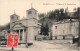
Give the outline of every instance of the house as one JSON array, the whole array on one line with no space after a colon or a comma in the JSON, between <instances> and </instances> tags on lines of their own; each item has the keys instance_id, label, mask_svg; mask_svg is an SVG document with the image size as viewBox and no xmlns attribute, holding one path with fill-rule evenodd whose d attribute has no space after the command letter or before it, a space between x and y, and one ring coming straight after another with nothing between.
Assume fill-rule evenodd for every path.
<instances>
[{"instance_id":1,"label":"house","mask_svg":"<svg viewBox=\"0 0 80 51\"><path fill-rule=\"evenodd\" d=\"M52 30L51 33L52 31L52 35L53 39L69 39L78 38L79 30L79 23L78 19L68 19L64 20L54 23L51 30Z\"/></svg>"}]
</instances>

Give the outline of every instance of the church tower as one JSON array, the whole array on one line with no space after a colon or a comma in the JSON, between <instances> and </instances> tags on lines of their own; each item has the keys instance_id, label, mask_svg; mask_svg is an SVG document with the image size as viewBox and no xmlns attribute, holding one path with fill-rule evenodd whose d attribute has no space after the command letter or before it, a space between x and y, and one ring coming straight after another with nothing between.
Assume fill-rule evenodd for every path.
<instances>
[{"instance_id":1,"label":"church tower","mask_svg":"<svg viewBox=\"0 0 80 51\"><path fill-rule=\"evenodd\" d=\"M29 19L33 18L38 19L38 17L37 10L34 9L32 5L31 4L31 9L30 9L26 11L27 15L26 13L28 19Z\"/></svg>"},{"instance_id":2,"label":"church tower","mask_svg":"<svg viewBox=\"0 0 80 51\"><path fill-rule=\"evenodd\" d=\"M16 21L19 21L19 17L15 12L14 10L14 14L10 16L10 28L11 30L14 25Z\"/></svg>"},{"instance_id":3,"label":"church tower","mask_svg":"<svg viewBox=\"0 0 80 51\"><path fill-rule=\"evenodd\" d=\"M35 10L32 6L30 9L26 11L28 20L28 26L27 24L28 28L27 31L28 31L27 35L27 39L28 43L33 43L34 40L35 42L35 37L38 33L37 29L38 25L38 15L37 10Z\"/></svg>"},{"instance_id":4,"label":"church tower","mask_svg":"<svg viewBox=\"0 0 80 51\"><path fill-rule=\"evenodd\" d=\"M37 10L35 10L31 5L31 8L30 9L26 11L26 15L28 16L26 16L28 20L28 25L26 26L37 26L38 22L38 15Z\"/></svg>"}]
</instances>

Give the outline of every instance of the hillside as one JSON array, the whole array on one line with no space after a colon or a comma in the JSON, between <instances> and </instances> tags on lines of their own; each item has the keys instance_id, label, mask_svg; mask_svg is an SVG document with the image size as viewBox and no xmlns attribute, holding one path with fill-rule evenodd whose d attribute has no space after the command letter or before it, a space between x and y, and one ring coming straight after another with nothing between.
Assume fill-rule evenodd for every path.
<instances>
[{"instance_id":1,"label":"hillside","mask_svg":"<svg viewBox=\"0 0 80 51\"><path fill-rule=\"evenodd\" d=\"M64 19L79 19L79 10L80 8L75 9L78 11L72 12L68 12L68 8L67 10L64 10L63 8L61 9L56 9L48 12L47 14L43 13L39 13L39 19L40 17L39 23L43 24L41 23L43 23L44 27L47 23L48 25L48 27L51 28L54 22L60 21Z\"/></svg>"},{"instance_id":2,"label":"hillside","mask_svg":"<svg viewBox=\"0 0 80 51\"><path fill-rule=\"evenodd\" d=\"M51 28L52 24L57 21L55 20L56 19L52 20L47 17L43 18L45 19L40 19L39 22L40 23L42 24L43 22L43 26L46 26L47 23L49 28Z\"/></svg>"}]
</instances>

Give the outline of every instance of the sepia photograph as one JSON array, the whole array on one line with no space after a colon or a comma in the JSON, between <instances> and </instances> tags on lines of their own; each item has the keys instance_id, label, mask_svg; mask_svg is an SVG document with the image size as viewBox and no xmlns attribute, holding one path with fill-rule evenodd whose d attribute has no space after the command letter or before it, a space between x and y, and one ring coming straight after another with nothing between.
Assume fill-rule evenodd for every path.
<instances>
[{"instance_id":1,"label":"sepia photograph","mask_svg":"<svg viewBox=\"0 0 80 51\"><path fill-rule=\"evenodd\" d=\"M0 51L80 51L80 0L0 0Z\"/></svg>"}]
</instances>

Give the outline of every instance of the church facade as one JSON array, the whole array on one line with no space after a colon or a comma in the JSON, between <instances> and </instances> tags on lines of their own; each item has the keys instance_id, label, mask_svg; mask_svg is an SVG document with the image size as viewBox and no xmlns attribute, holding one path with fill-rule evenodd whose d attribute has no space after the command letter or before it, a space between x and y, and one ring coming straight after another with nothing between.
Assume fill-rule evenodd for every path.
<instances>
[{"instance_id":1,"label":"church facade","mask_svg":"<svg viewBox=\"0 0 80 51\"><path fill-rule=\"evenodd\" d=\"M18 36L18 43L33 43L33 42L35 39L35 37L38 33L38 15L37 10L33 9L35 8L30 8L30 9L26 11L26 17L20 20L20 17L15 13L10 16L10 30L12 31L9 31L13 34L17 34Z\"/></svg>"}]
</instances>

